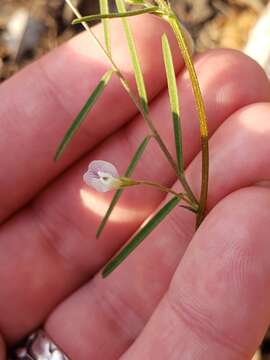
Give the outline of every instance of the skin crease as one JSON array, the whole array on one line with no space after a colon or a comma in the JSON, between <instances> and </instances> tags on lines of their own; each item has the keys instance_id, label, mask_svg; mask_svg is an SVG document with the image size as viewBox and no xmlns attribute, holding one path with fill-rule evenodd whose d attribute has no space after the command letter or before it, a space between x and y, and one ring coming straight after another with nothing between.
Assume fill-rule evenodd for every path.
<instances>
[{"instance_id":1,"label":"skin crease","mask_svg":"<svg viewBox=\"0 0 270 360\"><path fill-rule=\"evenodd\" d=\"M252 187L237 191L226 198L218 204L206 219L203 225L194 237L184 257L173 278L169 288L158 306L149 322L134 344L120 359L150 359L154 357L159 360L164 359L179 359L179 353L183 359L230 359L241 360L250 359L255 351L255 342L258 346L262 337L268 326L270 311L268 306L270 295L268 284L270 280L269 272L270 268L268 259L269 239L269 217L270 193L269 189ZM252 204L252 214L249 210L248 204ZM234 212L230 211L234 206Z\"/></svg>"},{"instance_id":2,"label":"skin crease","mask_svg":"<svg viewBox=\"0 0 270 360\"><path fill-rule=\"evenodd\" d=\"M81 105L72 99L77 90L70 87L70 83L89 68L86 83L77 84L78 99L83 94L85 98L104 70L105 63L98 63L100 55L96 52L86 53L87 41L84 34L17 75L0 87L1 96L4 100L0 121L7 130L4 134L13 134L14 122L22 126L19 137L13 147L12 156L17 160L3 158L4 173L12 172L0 191L5 203L1 212L3 224L0 230L0 281L2 285L0 300L0 329L7 343L12 344L43 323L55 342L73 359L151 359L176 359L180 352L182 359L215 359L224 352L224 359L248 359L257 347L266 328L270 315L266 304L270 302L268 258L269 249L266 231L269 220L269 190L256 187L240 190L261 180L269 179L269 142L270 85L263 72L254 62L237 52L226 50L212 51L197 57L195 61L209 120L211 159L211 183L208 206L209 214L201 228L193 238L194 216L180 208L173 212L134 254L109 279L103 280L96 274L109 258L132 234L144 219L156 209L164 198L163 194L147 189L135 189L126 192L119 206L138 209L123 226L121 222L110 223L100 241L96 242L94 236L100 218L81 201L80 190L88 191L96 206L102 201L108 203L113 194L97 194L82 187L82 175L92 159L102 159L113 162L123 172L138 144L146 133L145 126L115 80L93 115L96 120L85 125L63 159L56 165L50 160L61 136ZM160 21L148 16L147 20L132 20L139 46L143 54L142 63L147 76L151 102L151 113L159 130L173 152L171 125L168 102L162 62L151 56L153 48L160 51L159 36L165 29ZM182 109L185 157L188 178L198 196L200 170L198 126L187 76L179 60L176 65ZM136 172L138 178L152 178L171 187L175 181L174 175L152 142ZM9 111L9 98L16 102L15 88L22 94L33 87L33 81L25 84L29 72L35 77L41 76L41 84L34 95L32 114L23 107L23 95L14 106L31 125L28 130L23 121L19 123L15 113ZM75 67L70 62L69 76L60 71L57 92L62 94L61 101L51 102L54 86L51 82L69 52L73 54ZM131 72L130 66L124 64L126 50L122 46L119 23L115 21L113 29L117 60L121 61L127 74ZM7 136L3 134L0 143L1 154L11 147ZM115 112L103 113L116 102ZM33 198L32 202L19 211L14 211ZM55 111L59 111L57 122L47 120L55 117ZM239 144L250 155L248 162ZM229 174L223 170L230 167L226 164L231 164L233 171ZM112 115L104 135L103 128ZM40 141L40 129L46 129ZM238 303L245 304L240 313ZM254 275L254 268L259 267L259 273ZM172 42L174 55L178 51ZM216 303L210 295L215 293ZM152 39L152 51L148 45ZM246 327L252 330L246 335ZM252 203L254 211L249 212ZM220 273L220 263L224 266ZM13 192L14 196L5 196Z\"/></svg>"},{"instance_id":3,"label":"skin crease","mask_svg":"<svg viewBox=\"0 0 270 360\"><path fill-rule=\"evenodd\" d=\"M147 320L167 289L169 281L186 249L194 230L194 217L183 210L175 210L128 260L108 279L104 281L98 276L62 305L52 316L48 322L47 327L58 342L62 344L75 357L81 349L80 344L76 347L68 345L64 339L71 338L75 328L79 332L92 339L95 346L88 349L82 358L104 358L113 359L118 357L121 350L126 347L141 329L142 323ZM256 104L235 113L213 136L210 143L213 153L223 153L223 162L215 162L213 158L214 169L212 166L213 182L210 191L209 198L216 201L225 197L229 186L234 190L258 181L259 178L269 178L268 155L270 150L269 141L264 141L262 145L260 132L268 133L269 123L268 119L270 108L269 104ZM244 153L234 154L233 162L229 149L240 143L243 138L247 139L242 143L245 148L250 147L250 152L254 151L260 152L260 162L255 158L248 163L243 162ZM250 133L246 129L250 123L251 113L261 114L256 124L261 129L251 137L246 135ZM224 163L230 162L242 172L235 171L229 179L223 175ZM222 151L217 146L215 152L212 146L221 143L217 140L222 133L227 133L223 140L226 145ZM196 158L187 169L189 179L197 166ZM102 347L105 341L109 342L111 338L118 338L110 347ZM59 333L59 324L65 324L65 330ZM69 313L70 328L66 321L66 313ZM253 170L256 166L261 169L261 174ZM198 183L198 177L194 176L193 180L197 179L197 183L193 182L195 188ZM149 257L153 259L148 267ZM117 312L117 308L121 308L121 313ZM234 209L239 205L236 201ZM224 223L224 229L229 225ZM87 323L82 320L88 318ZM227 241L231 242L231 236ZM246 166L241 168L242 163ZM102 333L102 338L98 335ZM242 127L240 132L240 123Z\"/></svg>"}]
</instances>

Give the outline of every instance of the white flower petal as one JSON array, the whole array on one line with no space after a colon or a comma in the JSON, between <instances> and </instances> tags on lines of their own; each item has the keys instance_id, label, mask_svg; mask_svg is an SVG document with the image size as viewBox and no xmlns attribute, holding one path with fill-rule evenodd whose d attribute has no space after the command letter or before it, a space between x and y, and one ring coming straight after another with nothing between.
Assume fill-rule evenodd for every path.
<instances>
[{"instance_id":1,"label":"white flower petal","mask_svg":"<svg viewBox=\"0 0 270 360\"><path fill-rule=\"evenodd\" d=\"M106 161L100 160L95 160L90 163L88 168L93 174L94 175L100 172L106 173L111 175L112 177L117 178L119 177L119 174L115 166L112 164Z\"/></svg>"},{"instance_id":2,"label":"white flower petal","mask_svg":"<svg viewBox=\"0 0 270 360\"><path fill-rule=\"evenodd\" d=\"M84 174L83 179L87 185L93 187L96 191L101 192L106 192L117 188L119 175L117 170L114 165L108 162L100 160L95 160L89 164L88 171Z\"/></svg>"},{"instance_id":3,"label":"white flower petal","mask_svg":"<svg viewBox=\"0 0 270 360\"><path fill-rule=\"evenodd\" d=\"M83 178L85 183L89 186L93 187L96 191L101 192L106 192L112 190L110 189L109 189L107 185L102 182L99 178L94 178L90 172L88 171L84 174Z\"/></svg>"}]
</instances>

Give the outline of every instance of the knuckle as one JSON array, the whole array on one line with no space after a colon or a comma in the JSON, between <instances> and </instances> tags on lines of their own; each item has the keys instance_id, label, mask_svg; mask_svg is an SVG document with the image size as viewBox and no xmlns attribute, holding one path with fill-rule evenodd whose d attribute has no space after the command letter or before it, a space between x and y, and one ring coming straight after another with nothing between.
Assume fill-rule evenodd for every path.
<instances>
[{"instance_id":1,"label":"knuckle","mask_svg":"<svg viewBox=\"0 0 270 360\"><path fill-rule=\"evenodd\" d=\"M96 302L97 302L102 310L103 315L106 319L109 324L114 328L116 333L126 341L130 342L134 340L145 324L145 320L143 316L138 309L134 306L134 302L129 300L129 296L126 296L126 292L123 293L120 288L118 288L108 282L105 287L100 284L99 280L95 278L92 282L91 286L95 289L94 293L96 298Z\"/></svg>"}]
</instances>

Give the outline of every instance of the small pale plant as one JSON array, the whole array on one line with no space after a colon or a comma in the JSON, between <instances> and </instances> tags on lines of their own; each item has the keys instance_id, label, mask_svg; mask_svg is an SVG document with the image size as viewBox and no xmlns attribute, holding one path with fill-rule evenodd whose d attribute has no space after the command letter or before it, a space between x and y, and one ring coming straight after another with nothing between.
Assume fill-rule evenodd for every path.
<instances>
[{"instance_id":1,"label":"small pale plant","mask_svg":"<svg viewBox=\"0 0 270 360\"><path fill-rule=\"evenodd\" d=\"M100 192L117 190L107 211L97 231L97 237L100 236L114 208L118 202L125 188L137 186L149 186L172 195L171 199L142 226L131 240L106 266L102 273L103 277L107 276L126 259L131 252L153 231L174 208L179 205L196 214L196 225L199 226L204 218L208 191L209 161L207 122L204 105L198 81L192 59L192 42L189 35L183 27L168 1L162 0L149 1L145 0L115 0L117 12L110 12L108 0L100 0L100 14L82 17L70 0L65 1L70 6L77 18L73 21L73 25L81 23L98 44L111 64L111 69L106 72L67 131L55 155L56 161L60 157L80 126L87 116L113 76L117 76L144 119L150 133L142 141L134 155L124 175L120 176L114 165L102 160L96 160L90 163L88 169L83 177L85 183ZM165 33L161 40L169 94L172 118L176 154L176 158L171 154L151 118L149 111L147 92L134 38L127 19L132 16L138 16L146 13L160 17L170 25L175 35L190 77L199 119L202 153L202 172L201 193L199 199L196 198L189 184L186 179L184 166L182 140L180 110L175 71L169 41ZM152 181L133 179L132 174L151 140L156 141L167 160L168 165L172 167L182 187L183 191L179 193L160 184ZM115 18L122 19L134 71L138 95L133 92L127 80L112 58L111 47L109 21ZM104 31L105 47L87 24L95 20L102 20ZM125 8L128 3L129 9Z\"/></svg>"}]
</instances>

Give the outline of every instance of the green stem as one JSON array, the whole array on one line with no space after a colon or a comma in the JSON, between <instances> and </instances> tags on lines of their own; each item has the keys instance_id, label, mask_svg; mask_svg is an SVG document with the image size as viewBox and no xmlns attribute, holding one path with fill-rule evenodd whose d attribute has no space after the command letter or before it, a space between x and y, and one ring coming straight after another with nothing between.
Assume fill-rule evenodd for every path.
<instances>
[{"instance_id":1,"label":"green stem","mask_svg":"<svg viewBox=\"0 0 270 360\"><path fill-rule=\"evenodd\" d=\"M86 30L94 39L110 62L114 71L119 78L123 86L131 98L133 102L139 111L146 122L148 126L151 131L151 134L155 139L159 145L161 150L164 154L170 164L175 171L181 183L189 198L192 203L198 204L197 200L186 180L183 180L183 175L180 176L177 166L174 160L166 146L155 127L149 116L145 111L143 107L140 102L132 91L128 81L124 76L120 70L107 50L106 50L101 42L87 24L88 23L83 22L82 24ZM75 8L70 0L66 0L66 2L70 7L76 16L80 19L81 15L80 12Z\"/></svg>"},{"instance_id":2,"label":"green stem","mask_svg":"<svg viewBox=\"0 0 270 360\"><path fill-rule=\"evenodd\" d=\"M187 68L190 75L192 86L195 98L196 105L199 117L201 139L202 153L202 175L201 190L199 208L197 218L197 222L196 224L198 228L204 217L205 212L208 193L209 171L209 157L208 134L208 130L204 104L200 88L199 83L195 70L188 48L186 44L184 35L180 24L176 16L168 6L169 13L168 20L174 32L183 57L185 63ZM158 2L165 2L162 0L158 0Z\"/></svg>"},{"instance_id":3,"label":"green stem","mask_svg":"<svg viewBox=\"0 0 270 360\"><path fill-rule=\"evenodd\" d=\"M137 10L127 12L119 13L120 12L115 13L103 14L92 15L81 17L72 21L72 24L79 24L83 22L89 22L103 19L107 19L122 18L127 17L136 16L147 13L156 13L161 15L161 12L157 11L160 9L156 6L151 6L153 7L149 7Z\"/></svg>"},{"instance_id":4,"label":"green stem","mask_svg":"<svg viewBox=\"0 0 270 360\"><path fill-rule=\"evenodd\" d=\"M195 204L199 204L189 185L186 180L184 173L180 173L178 167L159 134L150 119L148 115L145 114L144 117L153 135L160 147L160 148L176 173L177 176L179 180L187 194L191 202Z\"/></svg>"}]
</instances>

